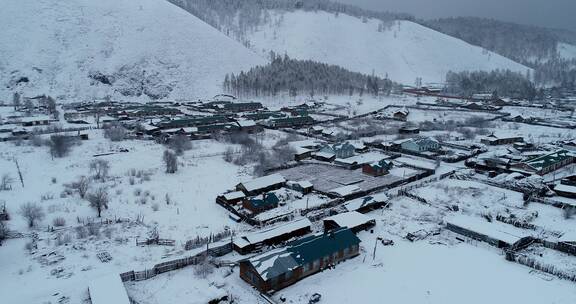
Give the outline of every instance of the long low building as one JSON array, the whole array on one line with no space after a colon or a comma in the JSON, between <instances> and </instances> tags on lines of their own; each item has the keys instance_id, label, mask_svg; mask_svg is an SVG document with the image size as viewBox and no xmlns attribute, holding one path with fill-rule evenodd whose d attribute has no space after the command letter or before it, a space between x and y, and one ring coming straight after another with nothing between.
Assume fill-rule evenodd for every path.
<instances>
[{"instance_id":1,"label":"long low building","mask_svg":"<svg viewBox=\"0 0 576 304\"><path fill-rule=\"evenodd\" d=\"M278 189L285 185L287 181L282 175L278 174L273 174L271 175L265 176L241 183L236 186L236 190L242 191L247 195L253 196L264 193L269 191Z\"/></svg>"},{"instance_id":2,"label":"long low building","mask_svg":"<svg viewBox=\"0 0 576 304\"><path fill-rule=\"evenodd\" d=\"M275 245L293 238L305 235L312 232L311 229L311 222L306 218L300 220L281 225L262 231L260 231L237 238L233 242L233 246L234 250L241 254L247 254L264 246L268 246Z\"/></svg>"},{"instance_id":3,"label":"long low building","mask_svg":"<svg viewBox=\"0 0 576 304\"><path fill-rule=\"evenodd\" d=\"M346 227L350 229L354 232L358 232L369 228L375 226L376 222L374 218L355 211L338 214L324 219L324 227L326 231L328 231L339 228Z\"/></svg>"},{"instance_id":4,"label":"long low building","mask_svg":"<svg viewBox=\"0 0 576 304\"><path fill-rule=\"evenodd\" d=\"M510 225L494 221L490 222L480 217L466 216L461 215L459 216L454 216L446 221L446 228L451 231L456 233L476 240L485 242L499 248L507 248L524 238L530 236L523 230Z\"/></svg>"},{"instance_id":5,"label":"long low building","mask_svg":"<svg viewBox=\"0 0 576 304\"><path fill-rule=\"evenodd\" d=\"M253 257L240 262L240 277L261 292L277 291L290 285L306 277L358 255L360 240L350 229L342 228L326 233L321 233L288 243L286 247L273 250Z\"/></svg>"}]
</instances>

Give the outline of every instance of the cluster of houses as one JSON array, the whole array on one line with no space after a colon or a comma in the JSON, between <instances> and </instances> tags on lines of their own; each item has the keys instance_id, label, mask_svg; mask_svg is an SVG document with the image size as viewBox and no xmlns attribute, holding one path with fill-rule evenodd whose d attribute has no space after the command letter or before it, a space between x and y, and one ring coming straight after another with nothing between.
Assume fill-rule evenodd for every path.
<instances>
[{"instance_id":1,"label":"cluster of houses","mask_svg":"<svg viewBox=\"0 0 576 304\"><path fill-rule=\"evenodd\" d=\"M278 111L272 111L268 109L259 102L242 102L230 95L218 95L212 100L188 102L156 102L144 104L109 101L99 101L67 104L65 108L64 119L71 124L92 124L109 123L118 123L132 130L139 136L168 137L179 134L188 136L192 139L207 139L218 135L236 132L256 133L261 131L265 128L298 128L313 125L316 121L308 114L321 107L321 103L307 102L297 106L284 108Z\"/></svg>"}]
</instances>

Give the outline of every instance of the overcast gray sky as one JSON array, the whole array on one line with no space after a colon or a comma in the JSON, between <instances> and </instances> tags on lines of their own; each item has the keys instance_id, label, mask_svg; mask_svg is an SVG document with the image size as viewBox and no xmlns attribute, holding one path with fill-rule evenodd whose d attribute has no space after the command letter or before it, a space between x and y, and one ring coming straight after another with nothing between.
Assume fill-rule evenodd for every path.
<instances>
[{"instance_id":1,"label":"overcast gray sky","mask_svg":"<svg viewBox=\"0 0 576 304\"><path fill-rule=\"evenodd\" d=\"M336 0L344 3L353 4L366 8L410 13L417 17L426 19L442 17L461 16L474 16L494 18L505 21L549 27L576 30L576 0Z\"/></svg>"}]
</instances>

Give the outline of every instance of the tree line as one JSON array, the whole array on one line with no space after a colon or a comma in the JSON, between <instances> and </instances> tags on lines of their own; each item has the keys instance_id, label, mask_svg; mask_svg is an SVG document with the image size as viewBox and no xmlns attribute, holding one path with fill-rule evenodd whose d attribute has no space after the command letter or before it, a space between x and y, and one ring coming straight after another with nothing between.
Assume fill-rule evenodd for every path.
<instances>
[{"instance_id":1,"label":"tree line","mask_svg":"<svg viewBox=\"0 0 576 304\"><path fill-rule=\"evenodd\" d=\"M495 97L500 96L532 100L537 96L538 92L533 83L523 74L506 70L497 70L489 72L483 71L468 72L470 71L458 72L448 72L446 76L446 89L448 93L452 93L464 96L470 96L476 93L492 93Z\"/></svg>"},{"instance_id":2,"label":"tree line","mask_svg":"<svg viewBox=\"0 0 576 304\"><path fill-rule=\"evenodd\" d=\"M350 71L335 65L330 65L310 60L300 60L292 59L287 56L277 56L273 54L270 64L255 67L246 72L242 71L238 75L232 74L226 75L223 85L225 91L238 96L275 96L280 93L287 93L292 96L303 95L315 96L319 94L326 95L338 95L389 94L395 89L399 89L400 85L390 80L378 77Z\"/></svg>"},{"instance_id":3,"label":"tree line","mask_svg":"<svg viewBox=\"0 0 576 304\"><path fill-rule=\"evenodd\" d=\"M365 19L372 18L387 22L395 20L415 20L413 16L407 14L399 13L369 11L355 6L326 0L219 0L168 0L172 3L184 9L229 36L231 36L249 46L249 42L246 37L248 33L260 25L265 24L271 20L270 10L277 10L286 12L298 10L307 11L323 11L335 14L345 14Z\"/></svg>"}]
</instances>

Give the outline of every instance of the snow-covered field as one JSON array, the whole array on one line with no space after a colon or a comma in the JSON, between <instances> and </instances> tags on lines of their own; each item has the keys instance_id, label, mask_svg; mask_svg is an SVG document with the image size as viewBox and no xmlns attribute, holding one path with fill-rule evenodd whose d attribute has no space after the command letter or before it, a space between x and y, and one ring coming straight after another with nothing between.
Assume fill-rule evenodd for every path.
<instances>
[{"instance_id":1,"label":"snow-covered field","mask_svg":"<svg viewBox=\"0 0 576 304\"><path fill-rule=\"evenodd\" d=\"M188 99L210 96L220 93L225 74L240 71L265 62L262 58L192 15L164 0L144 0L140 1L114 0L91 1L87 0L22 0L3 3L0 13L0 68L0 99L9 100L14 91L24 92L25 97L46 94L75 101L96 98L103 98L107 95L119 96L118 90L129 91L133 94L142 93L139 86L144 81L146 94L159 94L167 97ZM105 85L88 77L98 73L109 76L109 80L113 80L113 85ZM27 77L29 82L15 83L23 77Z\"/></svg>"},{"instance_id":2,"label":"snow-covered field","mask_svg":"<svg viewBox=\"0 0 576 304\"><path fill-rule=\"evenodd\" d=\"M419 76L424 83L431 82L435 83L443 82L447 71L508 69L525 73L529 68L501 56L409 21L397 21L391 24L383 32L378 32L379 20L367 19L365 23L359 18L343 14L336 15L324 12L271 12L271 22L262 26L248 36L254 50L267 55L271 50L279 54L286 54L297 59L309 59L339 65L350 70L370 74L375 73L382 77L386 76L398 82L413 85Z\"/></svg>"}]
</instances>

